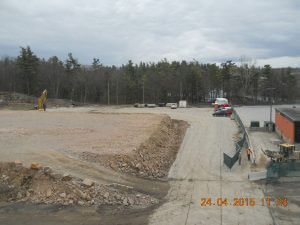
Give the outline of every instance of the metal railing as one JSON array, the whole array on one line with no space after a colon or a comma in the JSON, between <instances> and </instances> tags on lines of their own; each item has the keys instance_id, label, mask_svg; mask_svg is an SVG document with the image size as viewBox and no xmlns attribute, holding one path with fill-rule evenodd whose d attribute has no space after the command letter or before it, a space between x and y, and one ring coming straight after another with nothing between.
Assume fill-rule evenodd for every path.
<instances>
[{"instance_id":1,"label":"metal railing","mask_svg":"<svg viewBox=\"0 0 300 225\"><path fill-rule=\"evenodd\" d=\"M241 150L242 150L245 143L245 134L242 139L236 143L236 152L233 157L231 157L225 153L223 153L223 157L224 163L230 170L236 162L240 159Z\"/></svg>"},{"instance_id":2,"label":"metal railing","mask_svg":"<svg viewBox=\"0 0 300 225\"><path fill-rule=\"evenodd\" d=\"M250 158L251 158L252 165L256 163L256 154L250 139L249 136L248 130L247 130L238 114L234 108L233 110L233 116L234 118L237 122L240 128L243 133L243 138L239 141L236 144L236 152L233 157L231 157L225 153L223 153L223 157L224 163L230 170L236 162L241 159L241 154L244 147L249 148L251 149L252 153Z\"/></svg>"},{"instance_id":3,"label":"metal railing","mask_svg":"<svg viewBox=\"0 0 300 225\"><path fill-rule=\"evenodd\" d=\"M245 143L247 145L246 147L251 149L252 153L251 156L251 160L252 164L255 164L256 162L256 153L255 149L254 149L250 139L249 136L248 130L247 130L242 121L240 117L236 111L237 110L233 109L233 115L235 120L236 120L240 127L243 133L244 133Z\"/></svg>"}]
</instances>

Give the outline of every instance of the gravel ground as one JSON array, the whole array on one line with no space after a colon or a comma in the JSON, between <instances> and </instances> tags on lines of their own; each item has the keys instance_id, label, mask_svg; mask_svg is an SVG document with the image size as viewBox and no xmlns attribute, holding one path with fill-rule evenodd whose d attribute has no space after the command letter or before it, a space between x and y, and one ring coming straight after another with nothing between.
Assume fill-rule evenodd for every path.
<instances>
[{"instance_id":1,"label":"gravel ground","mask_svg":"<svg viewBox=\"0 0 300 225\"><path fill-rule=\"evenodd\" d=\"M286 214L290 209L294 212L299 212L299 206L292 204L279 214L275 214L266 206L262 206L259 202L265 195L262 185L248 181L247 177L250 165L244 159L242 167L235 165L231 171L222 163L222 153L234 154L234 142L237 131L236 123L228 118L218 117L212 117L212 108L191 108L174 110L167 108L144 109L126 108L102 108L92 107L90 108L66 109L52 109L55 111L74 110L78 112L87 112L91 111L108 112L168 114L172 119L185 120L190 124L176 159L172 166L168 175L170 188L161 205L148 211L128 212L113 215L81 210L56 209L29 207L24 210L24 206L0 206L0 224L7 224L3 218L12 218L13 224L33 224L38 221L48 225L57 224L135 224L139 225L146 224L178 225L207 224L251 224L255 225L276 224L295 224L297 214ZM110 171L105 174L99 167L90 167L85 163L75 161L76 167L81 166L82 170L97 177L101 173L102 179L114 179L118 178L120 183L134 183L142 182L143 189L150 186L149 190L157 194L166 190L161 183L134 178L128 176L123 177ZM227 205L221 206L214 205L208 206L201 206L201 198L210 198L214 201L218 198L226 198L232 202L234 198L256 198L256 205L251 207ZM277 194L272 191L266 194ZM22 223L15 223L21 219Z\"/></svg>"},{"instance_id":2,"label":"gravel ground","mask_svg":"<svg viewBox=\"0 0 300 225\"><path fill-rule=\"evenodd\" d=\"M175 122L165 115L157 115L145 113L109 113L91 110L81 112L76 109L71 112L67 110L58 109L47 112L27 111L17 111L4 110L0 111L0 121L2 125L0 129L1 157L0 161L12 161L21 159L25 166L20 169L14 168L10 170L0 169L0 224L26 224L27 220L30 224L45 217L40 214L32 218L30 204L49 204L58 209L65 216L57 218L58 220L66 218L68 213L61 209L67 207L84 206L89 214L93 214L97 217L104 214L104 221L123 221L122 214L133 214L139 212L139 219L129 218L133 220L145 222L149 214L165 195L169 185L165 182L139 178L118 172L104 167L97 162L82 159L79 153L94 154L98 157L105 156L130 156L131 161L126 161L127 164L134 162L133 167L139 171L147 171L152 176L165 176L175 158L186 128L186 122ZM43 173L35 173L27 167L33 161L38 162L43 166L50 166L58 177L68 173L73 178L71 182L56 180ZM96 183L89 189L81 184L87 179ZM36 212L49 208L43 206L39 207L32 205ZM6 210L11 211L15 220L11 220L12 216L7 217ZM35 181L19 185L24 180ZM78 193L83 193L82 195L72 194L79 188ZM51 224L53 219L49 218L46 223ZM78 215L70 215L70 220ZM112 216L118 212L119 217ZM139 162L142 166L136 166ZM20 210L27 213L19 213ZM89 223L96 218L92 218Z\"/></svg>"},{"instance_id":3,"label":"gravel ground","mask_svg":"<svg viewBox=\"0 0 300 225\"><path fill-rule=\"evenodd\" d=\"M42 167L35 163L29 168L24 167L20 162L2 163L0 161L0 201L11 202L21 202L41 204L48 204L68 206L70 205L91 206L97 207L105 205L115 206L117 208L147 208L153 204L157 204L158 200L147 195L137 192L130 187L116 185L100 185L89 179L79 179L67 174L60 174L56 173L49 167Z\"/></svg>"},{"instance_id":4,"label":"gravel ground","mask_svg":"<svg viewBox=\"0 0 300 225\"><path fill-rule=\"evenodd\" d=\"M142 143L147 140L160 123L163 116L147 114L114 114L100 113L102 114L90 113L52 112L24 111L16 111L2 110L0 113L0 139L2 154L2 161L7 156L17 157L17 155L27 153L28 145L35 144L35 146L30 146L32 151L51 151L64 152L68 151L77 152L90 152L100 154L115 154L119 153L126 154L136 148Z\"/></svg>"}]
</instances>

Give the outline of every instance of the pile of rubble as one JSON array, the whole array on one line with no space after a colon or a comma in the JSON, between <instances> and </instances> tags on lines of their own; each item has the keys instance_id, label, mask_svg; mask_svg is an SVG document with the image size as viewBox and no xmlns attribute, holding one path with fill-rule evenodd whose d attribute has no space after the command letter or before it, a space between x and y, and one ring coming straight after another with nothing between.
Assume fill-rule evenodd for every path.
<instances>
[{"instance_id":1,"label":"pile of rubble","mask_svg":"<svg viewBox=\"0 0 300 225\"><path fill-rule=\"evenodd\" d=\"M0 102L13 103L34 103L36 101L36 97L30 96L24 94L18 93L4 92L0 92Z\"/></svg>"},{"instance_id":2,"label":"pile of rubble","mask_svg":"<svg viewBox=\"0 0 300 225\"><path fill-rule=\"evenodd\" d=\"M157 204L158 200L148 195L137 192L130 187L115 184L107 185L101 185L96 183L89 179L79 179L67 174L62 175L53 171L50 167L43 167L37 163L32 163L30 168L24 167L21 162L17 161L13 163L0 163L0 201L14 202L17 201L24 201L35 203L55 204L68 205L94 206L109 205L118 205L121 207L147 207L153 204Z\"/></svg>"},{"instance_id":3,"label":"pile of rubble","mask_svg":"<svg viewBox=\"0 0 300 225\"><path fill-rule=\"evenodd\" d=\"M37 97L33 96L29 96L25 94L20 93L2 92L4 91L0 92L0 107L2 106L26 104L32 105L32 109L34 105L37 104ZM47 102L47 106L52 107L67 107L71 106L80 105L80 103L74 102L70 100L64 99L58 99L48 98Z\"/></svg>"},{"instance_id":4,"label":"pile of rubble","mask_svg":"<svg viewBox=\"0 0 300 225\"><path fill-rule=\"evenodd\" d=\"M147 141L132 152L128 154L100 155L88 153L82 153L81 157L86 160L97 162L103 165L122 172L129 173L143 177L152 178L162 178L167 176L170 168L176 157L188 125L185 121L172 120L170 117L166 116L161 122L160 124Z\"/></svg>"}]
</instances>

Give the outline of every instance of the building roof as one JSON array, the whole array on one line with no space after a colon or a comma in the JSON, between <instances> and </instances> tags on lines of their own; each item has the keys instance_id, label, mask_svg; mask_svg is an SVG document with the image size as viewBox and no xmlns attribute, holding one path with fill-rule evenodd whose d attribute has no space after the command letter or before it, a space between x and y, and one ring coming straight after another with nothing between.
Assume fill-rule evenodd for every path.
<instances>
[{"instance_id":1,"label":"building roof","mask_svg":"<svg viewBox=\"0 0 300 225\"><path fill-rule=\"evenodd\" d=\"M278 111L288 118L289 119L295 122L300 122L300 109L298 108L276 108L276 111Z\"/></svg>"}]
</instances>

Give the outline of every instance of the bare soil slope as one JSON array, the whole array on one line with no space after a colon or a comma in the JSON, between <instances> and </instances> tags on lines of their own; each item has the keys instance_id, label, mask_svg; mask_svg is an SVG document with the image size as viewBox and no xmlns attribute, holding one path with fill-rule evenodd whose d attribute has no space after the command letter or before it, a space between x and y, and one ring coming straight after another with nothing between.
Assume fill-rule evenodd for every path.
<instances>
[{"instance_id":1,"label":"bare soil slope","mask_svg":"<svg viewBox=\"0 0 300 225\"><path fill-rule=\"evenodd\" d=\"M0 201L5 201L14 202L16 201L36 203L69 205L77 204L82 206L87 205L87 206L92 205L98 206L105 205L115 205L123 207L129 206L134 207L144 208L150 205L158 202L159 201L147 195L139 193L129 188L123 187L121 190L118 185L100 185L88 179L83 180L75 178L67 174L62 175L54 172L48 167L42 167L38 169L28 168L24 167L19 163L0 163Z\"/></svg>"},{"instance_id":2,"label":"bare soil slope","mask_svg":"<svg viewBox=\"0 0 300 225\"><path fill-rule=\"evenodd\" d=\"M124 172L136 174L146 177L162 177L166 176L170 167L174 161L187 127L186 123L182 121L175 121L164 115L144 114L107 113L53 112L23 111L16 111L2 110L0 113L0 126L1 161L12 161L20 159L29 165L33 160L54 168L61 167L62 158L53 162L48 160L50 155L64 155L81 159L90 162L96 162L103 166Z\"/></svg>"},{"instance_id":3,"label":"bare soil slope","mask_svg":"<svg viewBox=\"0 0 300 225\"><path fill-rule=\"evenodd\" d=\"M81 155L84 159L99 162L103 165L123 172L135 174L143 177L158 178L166 177L171 166L174 161L188 125L185 121L172 120L170 117L165 116L157 126L155 130L152 133L149 139L143 143L137 148L127 154L121 152L117 154L106 154L102 155L96 154L92 154L89 152L85 152Z\"/></svg>"}]
</instances>

